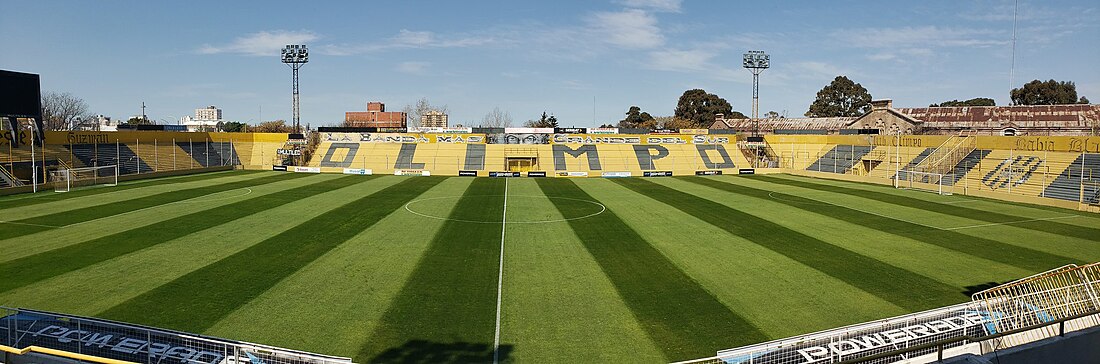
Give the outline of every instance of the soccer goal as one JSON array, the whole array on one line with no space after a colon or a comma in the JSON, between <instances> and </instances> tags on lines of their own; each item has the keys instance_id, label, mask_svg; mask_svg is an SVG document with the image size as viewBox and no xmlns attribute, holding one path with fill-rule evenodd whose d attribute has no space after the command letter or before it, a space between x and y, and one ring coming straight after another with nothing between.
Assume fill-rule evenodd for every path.
<instances>
[{"instance_id":1,"label":"soccer goal","mask_svg":"<svg viewBox=\"0 0 1100 364\"><path fill-rule=\"evenodd\" d=\"M61 169L51 172L55 192L68 192L74 188L85 186L101 185L112 186L117 185L118 181L119 170L117 165L110 165L108 166L86 167L79 168Z\"/></svg>"},{"instance_id":2,"label":"soccer goal","mask_svg":"<svg viewBox=\"0 0 1100 364\"><path fill-rule=\"evenodd\" d=\"M951 186L950 175L943 174L905 170L901 170L897 176L896 187L900 189L905 189L929 192L937 193L943 195L952 195Z\"/></svg>"}]
</instances>

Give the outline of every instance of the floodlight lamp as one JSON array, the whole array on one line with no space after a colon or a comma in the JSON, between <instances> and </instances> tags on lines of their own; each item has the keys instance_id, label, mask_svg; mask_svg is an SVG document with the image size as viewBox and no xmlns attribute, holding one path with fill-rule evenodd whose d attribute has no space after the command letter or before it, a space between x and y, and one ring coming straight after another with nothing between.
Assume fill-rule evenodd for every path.
<instances>
[{"instance_id":1,"label":"floodlight lamp","mask_svg":"<svg viewBox=\"0 0 1100 364\"><path fill-rule=\"evenodd\" d=\"M750 51L744 54L743 59L743 67L749 69L765 69L770 67L770 57L762 51Z\"/></svg>"}]
</instances>

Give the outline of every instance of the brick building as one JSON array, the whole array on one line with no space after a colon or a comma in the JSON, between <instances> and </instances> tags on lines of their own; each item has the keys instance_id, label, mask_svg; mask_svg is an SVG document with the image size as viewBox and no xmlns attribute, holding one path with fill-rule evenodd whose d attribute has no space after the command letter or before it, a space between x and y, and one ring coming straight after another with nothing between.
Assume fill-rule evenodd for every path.
<instances>
[{"instance_id":1,"label":"brick building","mask_svg":"<svg viewBox=\"0 0 1100 364\"><path fill-rule=\"evenodd\" d=\"M385 105L381 102L367 102L367 111L350 111L345 113L345 124L349 127L366 127L389 128L404 128L407 124L407 114L404 112L389 112L385 111Z\"/></svg>"}]
</instances>

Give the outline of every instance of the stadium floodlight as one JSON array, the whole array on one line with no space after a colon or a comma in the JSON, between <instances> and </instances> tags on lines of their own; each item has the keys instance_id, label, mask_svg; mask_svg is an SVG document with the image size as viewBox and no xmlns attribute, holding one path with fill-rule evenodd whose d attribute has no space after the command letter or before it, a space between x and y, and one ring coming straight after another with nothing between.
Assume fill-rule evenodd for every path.
<instances>
[{"instance_id":1,"label":"stadium floodlight","mask_svg":"<svg viewBox=\"0 0 1100 364\"><path fill-rule=\"evenodd\" d=\"M743 55L743 67L749 70L753 76L753 98L751 122L752 122L753 133L750 141L763 141L759 129L759 108L758 104L759 98L759 75L766 69L770 67L770 56L762 51L749 51ZM757 148L757 156L753 162L754 167L760 159L760 148Z\"/></svg>"},{"instance_id":2,"label":"stadium floodlight","mask_svg":"<svg viewBox=\"0 0 1100 364\"><path fill-rule=\"evenodd\" d=\"M293 121L295 133L300 133L300 127L299 91L298 70L306 63L308 63L308 48L304 45L287 45L282 49L281 56L281 62L291 67L293 79Z\"/></svg>"},{"instance_id":3,"label":"stadium floodlight","mask_svg":"<svg viewBox=\"0 0 1100 364\"><path fill-rule=\"evenodd\" d=\"M752 136L759 136L758 118L759 80L759 75L766 69L770 67L770 56L762 51L749 51L743 55L743 67L749 70L753 75L753 99L752 114L754 131Z\"/></svg>"}]
</instances>

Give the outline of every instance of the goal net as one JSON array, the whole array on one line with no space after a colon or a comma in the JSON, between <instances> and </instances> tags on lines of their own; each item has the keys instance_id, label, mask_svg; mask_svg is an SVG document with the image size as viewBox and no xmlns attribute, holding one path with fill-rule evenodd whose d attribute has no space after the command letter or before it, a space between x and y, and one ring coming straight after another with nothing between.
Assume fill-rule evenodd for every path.
<instances>
[{"instance_id":1,"label":"goal net","mask_svg":"<svg viewBox=\"0 0 1100 364\"><path fill-rule=\"evenodd\" d=\"M937 193L943 195L951 195L951 186L950 175L946 175L938 173L934 173L906 170L900 170L896 178L896 187L900 189L907 189Z\"/></svg>"},{"instance_id":2,"label":"goal net","mask_svg":"<svg viewBox=\"0 0 1100 364\"><path fill-rule=\"evenodd\" d=\"M119 170L117 165L111 165L107 166L89 167L62 169L51 172L55 192L68 192L74 188L86 186L100 185L113 186L117 185L118 181Z\"/></svg>"}]
</instances>

